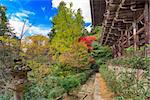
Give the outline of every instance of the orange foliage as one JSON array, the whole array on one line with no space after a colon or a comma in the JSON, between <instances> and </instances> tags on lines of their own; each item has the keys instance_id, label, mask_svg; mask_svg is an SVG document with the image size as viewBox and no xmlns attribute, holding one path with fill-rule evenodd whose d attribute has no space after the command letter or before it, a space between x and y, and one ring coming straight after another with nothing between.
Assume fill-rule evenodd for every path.
<instances>
[{"instance_id":1,"label":"orange foliage","mask_svg":"<svg viewBox=\"0 0 150 100\"><path fill-rule=\"evenodd\" d=\"M86 44L88 48L88 50L92 50L93 49L91 45L92 45L92 42L97 40L95 36L84 36L79 38L79 42L82 42Z\"/></svg>"}]
</instances>

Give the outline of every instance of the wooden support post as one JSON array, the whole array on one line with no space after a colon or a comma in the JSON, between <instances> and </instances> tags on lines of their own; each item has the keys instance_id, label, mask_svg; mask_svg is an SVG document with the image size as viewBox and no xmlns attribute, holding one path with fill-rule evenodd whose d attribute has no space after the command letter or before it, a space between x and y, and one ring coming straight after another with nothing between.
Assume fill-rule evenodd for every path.
<instances>
[{"instance_id":1,"label":"wooden support post","mask_svg":"<svg viewBox=\"0 0 150 100\"><path fill-rule=\"evenodd\" d=\"M136 52L137 48L137 40L136 27L136 22L135 20L132 24L133 28L133 32L134 44L134 49Z\"/></svg>"},{"instance_id":2,"label":"wooden support post","mask_svg":"<svg viewBox=\"0 0 150 100\"><path fill-rule=\"evenodd\" d=\"M129 39L128 34L128 30L125 30L126 40L126 47L129 47Z\"/></svg>"},{"instance_id":3,"label":"wooden support post","mask_svg":"<svg viewBox=\"0 0 150 100\"><path fill-rule=\"evenodd\" d=\"M148 1L146 2L145 3L144 15L145 25L144 23L145 27L145 43L148 44L149 44L149 32L150 34L149 30L150 32L149 27L149 12Z\"/></svg>"},{"instance_id":4,"label":"wooden support post","mask_svg":"<svg viewBox=\"0 0 150 100\"><path fill-rule=\"evenodd\" d=\"M123 43L124 31L121 31L120 44L120 52L122 56L123 54L124 47Z\"/></svg>"},{"instance_id":5,"label":"wooden support post","mask_svg":"<svg viewBox=\"0 0 150 100\"><path fill-rule=\"evenodd\" d=\"M113 44L112 48L113 58L115 58L115 46Z\"/></svg>"},{"instance_id":6,"label":"wooden support post","mask_svg":"<svg viewBox=\"0 0 150 100\"><path fill-rule=\"evenodd\" d=\"M148 44L150 44L150 0L148 0L148 9L149 7L148 16L149 19L148 20L148 29L149 27L148 36Z\"/></svg>"},{"instance_id":7,"label":"wooden support post","mask_svg":"<svg viewBox=\"0 0 150 100\"><path fill-rule=\"evenodd\" d=\"M127 31L127 36L128 34L127 38L128 36L128 47L130 47L130 33L131 32Z\"/></svg>"}]
</instances>

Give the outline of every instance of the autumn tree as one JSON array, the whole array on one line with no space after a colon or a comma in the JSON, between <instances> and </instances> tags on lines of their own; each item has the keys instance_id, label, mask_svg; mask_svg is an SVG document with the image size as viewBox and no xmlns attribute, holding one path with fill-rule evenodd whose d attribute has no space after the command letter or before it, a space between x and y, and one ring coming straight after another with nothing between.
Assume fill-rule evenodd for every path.
<instances>
[{"instance_id":1,"label":"autumn tree","mask_svg":"<svg viewBox=\"0 0 150 100\"><path fill-rule=\"evenodd\" d=\"M82 69L86 68L89 64L89 55L87 50L87 46L83 43L82 43L76 42L78 43L74 43L68 51L62 54L61 54L59 58L61 63L75 68Z\"/></svg>"},{"instance_id":2,"label":"autumn tree","mask_svg":"<svg viewBox=\"0 0 150 100\"><path fill-rule=\"evenodd\" d=\"M43 62L47 62L48 58L49 48L49 44L48 40L49 41L47 37L42 35L35 35L27 37L24 41L23 39L22 46L22 50L24 51L23 56L27 57L25 58L29 60L34 60L42 62L43 60Z\"/></svg>"},{"instance_id":3,"label":"autumn tree","mask_svg":"<svg viewBox=\"0 0 150 100\"><path fill-rule=\"evenodd\" d=\"M60 54L61 54L68 51L71 47L74 42L77 41L81 34L83 27L84 29L83 17L81 15L81 11L79 8L76 13L72 9L72 5L71 3L69 8L67 8L65 3L63 2L61 2L58 8L58 14L54 17L52 21L53 23L53 27L55 35L52 40L51 42L51 46L52 52L54 56L54 57L58 58Z\"/></svg>"}]
</instances>

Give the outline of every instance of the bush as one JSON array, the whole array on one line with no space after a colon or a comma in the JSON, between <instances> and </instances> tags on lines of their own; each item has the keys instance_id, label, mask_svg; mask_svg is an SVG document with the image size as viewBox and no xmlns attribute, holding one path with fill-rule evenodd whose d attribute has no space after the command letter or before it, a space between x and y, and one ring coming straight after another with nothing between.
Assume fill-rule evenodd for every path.
<instances>
[{"instance_id":1,"label":"bush","mask_svg":"<svg viewBox=\"0 0 150 100\"><path fill-rule=\"evenodd\" d=\"M100 65L105 63L107 61L112 58L112 52L110 47L106 46L102 46L97 42L95 42L91 45L93 46L93 50L91 52L91 56L95 59L96 63Z\"/></svg>"},{"instance_id":2,"label":"bush","mask_svg":"<svg viewBox=\"0 0 150 100\"><path fill-rule=\"evenodd\" d=\"M148 68L150 66L149 61L150 63L150 58L145 57L133 56L133 57L129 59L130 66L132 66L132 68L139 69L143 69L143 70Z\"/></svg>"},{"instance_id":3,"label":"bush","mask_svg":"<svg viewBox=\"0 0 150 100\"><path fill-rule=\"evenodd\" d=\"M120 72L117 76L116 78L116 74L115 76L114 71L107 69L109 68L105 65L102 65L100 68L100 70L102 77L106 80L107 84L112 91L113 92L117 95L117 100L128 100L132 98L132 100L145 100L147 96L148 98L148 93L150 92L149 87L149 82L145 80L146 78L145 76L143 79L139 80L138 81L135 75L136 71L137 70L133 70L130 72L126 71L124 72Z\"/></svg>"},{"instance_id":4,"label":"bush","mask_svg":"<svg viewBox=\"0 0 150 100\"><path fill-rule=\"evenodd\" d=\"M73 76L69 76L65 78L61 81L61 85L67 93L68 95L69 93L69 92L73 90L73 89L78 87L80 85L80 81L77 77Z\"/></svg>"},{"instance_id":5,"label":"bush","mask_svg":"<svg viewBox=\"0 0 150 100\"><path fill-rule=\"evenodd\" d=\"M137 56L133 56L129 58L128 57L116 58L111 60L111 64L116 66L120 66L125 67L137 69L141 69L145 70L149 68L150 64L150 58L148 57L141 57Z\"/></svg>"},{"instance_id":6,"label":"bush","mask_svg":"<svg viewBox=\"0 0 150 100\"><path fill-rule=\"evenodd\" d=\"M56 87L52 89L51 89L49 93L48 92L48 97L50 100L60 96L63 95L64 91L65 90L61 87Z\"/></svg>"}]
</instances>

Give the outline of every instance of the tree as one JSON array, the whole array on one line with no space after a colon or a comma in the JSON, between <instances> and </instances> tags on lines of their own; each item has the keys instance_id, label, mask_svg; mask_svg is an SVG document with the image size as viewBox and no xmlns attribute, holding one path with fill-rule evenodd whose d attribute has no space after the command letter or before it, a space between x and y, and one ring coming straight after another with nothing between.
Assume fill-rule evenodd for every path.
<instances>
[{"instance_id":1,"label":"tree","mask_svg":"<svg viewBox=\"0 0 150 100\"><path fill-rule=\"evenodd\" d=\"M24 52L23 56L24 55L29 61L29 59L31 60L35 59L34 60L42 62L42 61L44 62L48 62L49 45L49 44L48 40L49 41L47 37L40 35L32 35L34 36L27 37L23 43L22 44L22 49Z\"/></svg>"},{"instance_id":2,"label":"tree","mask_svg":"<svg viewBox=\"0 0 150 100\"><path fill-rule=\"evenodd\" d=\"M63 2L61 2L58 8L58 14L54 17L52 21L54 25L53 26L54 32L55 30L55 35L52 40L51 43L51 49L53 50L51 50L53 54L55 59L59 57L59 55L69 50L69 49L72 45L74 42L78 41L79 36L80 37L82 30L84 26L83 17L81 16L81 12L80 8L76 13L72 10L72 6L71 4L69 8L67 8L65 3Z\"/></svg>"},{"instance_id":3,"label":"tree","mask_svg":"<svg viewBox=\"0 0 150 100\"><path fill-rule=\"evenodd\" d=\"M78 69L82 69L87 68L87 67L89 64L89 56L88 52L87 47L84 43L80 43L76 42L78 43L74 43L70 49L66 52L62 53L59 58L59 61L63 64L73 67Z\"/></svg>"},{"instance_id":4,"label":"tree","mask_svg":"<svg viewBox=\"0 0 150 100\"><path fill-rule=\"evenodd\" d=\"M92 48L92 44L95 40L96 42L96 37L94 36L83 36L79 38L79 42L85 43L88 48L89 52L90 51L94 48Z\"/></svg>"},{"instance_id":5,"label":"tree","mask_svg":"<svg viewBox=\"0 0 150 100\"><path fill-rule=\"evenodd\" d=\"M7 22L6 11L6 7L2 6L0 6L0 36L3 36L7 30Z\"/></svg>"}]
</instances>

